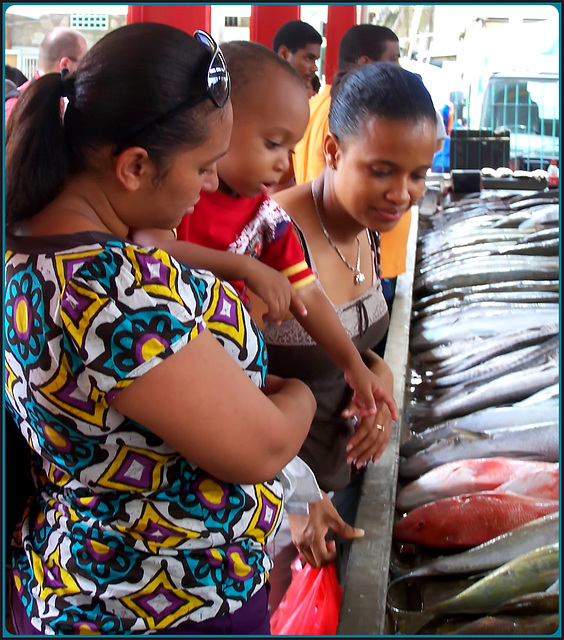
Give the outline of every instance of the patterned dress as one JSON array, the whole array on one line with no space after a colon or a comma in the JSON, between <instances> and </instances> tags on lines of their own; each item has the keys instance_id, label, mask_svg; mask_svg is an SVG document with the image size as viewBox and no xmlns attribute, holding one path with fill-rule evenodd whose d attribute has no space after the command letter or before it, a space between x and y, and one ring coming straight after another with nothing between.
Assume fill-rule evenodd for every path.
<instances>
[{"instance_id":1,"label":"patterned dress","mask_svg":"<svg viewBox=\"0 0 564 640\"><path fill-rule=\"evenodd\" d=\"M263 338L233 290L206 271L185 268L161 250L146 250L103 233L84 233L65 236L7 238L5 261L5 395L20 429L32 449L37 491L13 537L13 583L34 626L46 635L89 633L116 634L149 633L172 628L185 621L197 622L237 610L264 586L272 562L264 550L265 543L276 531L284 503L280 479L255 485L225 484L189 462L149 430L123 416L108 404L117 392L209 328L258 387L264 384L267 361ZM6 490L18 479L7 479Z\"/></svg>"}]
</instances>

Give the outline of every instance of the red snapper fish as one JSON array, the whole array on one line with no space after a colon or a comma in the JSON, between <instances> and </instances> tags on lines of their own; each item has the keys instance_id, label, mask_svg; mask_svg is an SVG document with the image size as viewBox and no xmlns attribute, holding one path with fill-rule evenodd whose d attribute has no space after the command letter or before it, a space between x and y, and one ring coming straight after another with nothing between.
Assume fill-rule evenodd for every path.
<instances>
[{"instance_id":1,"label":"red snapper fish","mask_svg":"<svg viewBox=\"0 0 564 640\"><path fill-rule=\"evenodd\" d=\"M457 549L474 547L526 523L558 510L560 501L533 498L529 496L496 491L484 491L441 499L425 504L412 510L397 521L393 529L394 539L399 542L411 543L434 549Z\"/></svg>"},{"instance_id":2,"label":"red snapper fish","mask_svg":"<svg viewBox=\"0 0 564 640\"><path fill-rule=\"evenodd\" d=\"M399 511L406 512L424 504L443 498L496 489L551 499L558 499L558 475L559 463L527 460L505 457L493 457L491 458L472 458L448 462L432 469L402 488L397 495L396 506ZM502 489L503 484L513 482L515 484L508 484Z\"/></svg>"},{"instance_id":3,"label":"red snapper fish","mask_svg":"<svg viewBox=\"0 0 564 640\"><path fill-rule=\"evenodd\" d=\"M497 488L498 491L513 493L552 500L559 500L559 463L545 463L554 467L547 469L538 469L534 471L528 476L521 476L513 478L504 483Z\"/></svg>"}]
</instances>

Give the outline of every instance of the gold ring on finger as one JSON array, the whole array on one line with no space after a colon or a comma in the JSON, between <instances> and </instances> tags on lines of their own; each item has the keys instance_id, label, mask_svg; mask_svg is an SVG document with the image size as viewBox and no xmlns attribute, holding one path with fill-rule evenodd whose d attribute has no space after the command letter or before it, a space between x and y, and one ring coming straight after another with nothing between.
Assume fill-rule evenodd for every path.
<instances>
[{"instance_id":1,"label":"gold ring on finger","mask_svg":"<svg viewBox=\"0 0 564 640\"><path fill-rule=\"evenodd\" d=\"M377 423L376 426L377 429L384 432L385 428L382 424Z\"/></svg>"}]
</instances>

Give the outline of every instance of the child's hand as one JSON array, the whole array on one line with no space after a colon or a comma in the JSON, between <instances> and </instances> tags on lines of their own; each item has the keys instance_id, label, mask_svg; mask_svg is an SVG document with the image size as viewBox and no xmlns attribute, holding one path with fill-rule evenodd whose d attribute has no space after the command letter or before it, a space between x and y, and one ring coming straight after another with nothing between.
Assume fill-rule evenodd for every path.
<instances>
[{"instance_id":1,"label":"child's hand","mask_svg":"<svg viewBox=\"0 0 564 640\"><path fill-rule=\"evenodd\" d=\"M361 367L345 372L345 379L353 391L352 403L357 407L355 413L359 418L377 414L377 409L376 402L381 401L387 405L390 411L393 420L399 420L399 415L395 401L392 395L386 391L383 381L363 363Z\"/></svg>"},{"instance_id":2,"label":"child's hand","mask_svg":"<svg viewBox=\"0 0 564 640\"><path fill-rule=\"evenodd\" d=\"M295 315L306 316L307 312L306 308L298 293L285 275L253 258L249 258L251 262L245 279L245 283L251 291L261 298L269 309L263 316L263 321L279 324L287 317L290 311Z\"/></svg>"},{"instance_id":3,"label":"child's hand","mask_svg":"<svg viewBox=\"0 0 564 640\"><path fill-rule=\"evenodd\" d=\"M378 410L376 415L368 416L358 419L354 414L356 408L352 401L342 413L343 417L356 419L355 433L351 437L347 445L347 464L354 463L357 468L364 468L370 459L375 463L380 458L388 443L391 433L391 425L392 421L389 407L382 402L378 403Z\"/></svg>"}]
</instances>

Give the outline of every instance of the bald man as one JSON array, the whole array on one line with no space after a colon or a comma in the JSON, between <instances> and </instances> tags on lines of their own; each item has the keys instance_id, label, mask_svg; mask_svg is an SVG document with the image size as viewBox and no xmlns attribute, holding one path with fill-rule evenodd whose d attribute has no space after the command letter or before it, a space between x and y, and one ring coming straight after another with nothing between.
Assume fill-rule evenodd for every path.
<instances>
[{"instance_id":1,"label":"bald man","mask_svg":"<svg viewBox=\"0 0 564 640\"><path fill-rule=\"evenodd\" d=\"M59 73L65 68L72 72L76 69L78 63L86 53L88 49L87 41L81 33L72 29L64 27L56 27L46 34L40 46L37 69L34 76L34 80L48 73ZM5 118L6 122L18 98L14 97L5 101ZM26 89L33 80L29 80L17 88L20 92Z\"/></svg>"}]
</instances>

